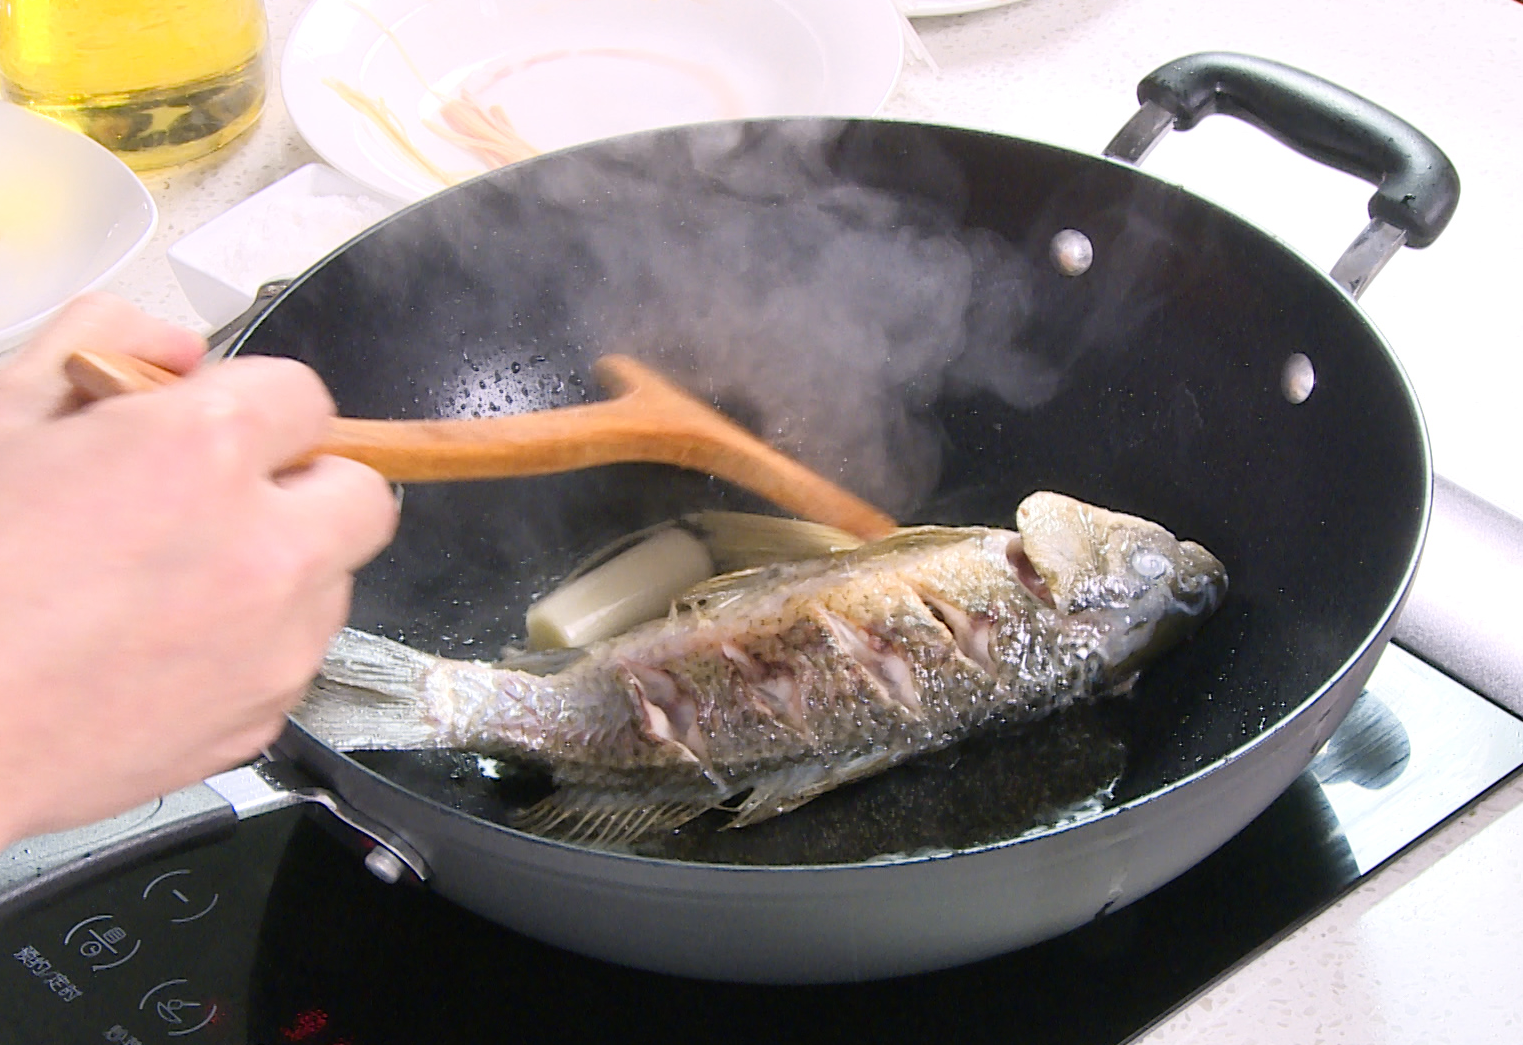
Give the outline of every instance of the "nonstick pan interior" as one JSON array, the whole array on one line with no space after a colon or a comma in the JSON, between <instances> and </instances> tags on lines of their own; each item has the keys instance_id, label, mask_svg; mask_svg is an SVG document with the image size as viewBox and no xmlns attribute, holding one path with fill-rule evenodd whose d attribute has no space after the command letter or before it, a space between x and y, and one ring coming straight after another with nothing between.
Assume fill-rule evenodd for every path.
<instances>
[{"instance_id":1,"label":"nonstick pan interior","mask_svg":"<svg viewBox=\"0 0 1523 1045\"><path fill-rule=\"evenodd\" d=\"M316 367L349 417L439 417L542 409L596 398L589 365L606 352L635 353L741 420L808 451L814 421L885 408L883 396L855 397L858 359L828 353L807 383L831 394L790 416L790 403L755 402L714 374L715 361L768 359L780 330L828 344L876 314L831 308L829 283L806 285L827 318L799 335L773 296L753 314L729 299L721 312L703 287L781 282L809 251L767 220L811 207L839 220L833 227L923 243L928 292L900 268L883 271L881 294L912 302L879 324L880 366L866 368L894 398L887 410L916 436L915 463L934 458L933 481L898 486L855 471L852 450L833 445L809 463L913 522L1008 524L1022 496L1044 487L1154 519L1216 552L1232 578L1228 602L1194 639L1153 667L1131 696L955 750L831 796L769 825L675 840L669 855L722 862L815 863L978 845L1059 820L1088 802L1127 803L1176 784L1268 730L1338 677L1390 615L1414 564L1428 490L1426 444L1407 383L1363 315L1329 281L1268 236L1217 208L1124 166L1010 138L908 124L803 120L676 129L583 147L491 174L405 210L310 272L245 336L241 351L291 355ZM397 542L358 577L352 623L445 655L488 658L520 637L526 605L605 541L701 507L766 509L748 496L704 476L658 466L617 466L528 480L409 487ZM359 757L411 791L499 823L543 781L483 778L472 757L391 754ZM936 275L960 264L968 271L943 357L895 371L899 333L924 339L918 318L947 307ZM1092 269L1065 276L1047 258L1054 233L1079 228L1095 246ZM1310 400L1294 406L1280 392L1281 369L1293 351L1311 357L1318 379ZM873 289L877 256L866 252L855 284ZM752 215L733 227L715 213ZM797 352L778 366L810 367Z\"/></svg>"}]
</instances>

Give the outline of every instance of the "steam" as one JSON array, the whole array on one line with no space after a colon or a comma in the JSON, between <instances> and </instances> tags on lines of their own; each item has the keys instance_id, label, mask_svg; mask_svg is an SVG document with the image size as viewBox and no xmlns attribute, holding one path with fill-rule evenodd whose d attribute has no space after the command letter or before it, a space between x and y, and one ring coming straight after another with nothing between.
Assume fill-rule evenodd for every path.
<instances>
[{"instance_id":1,"label":"steam","mask_svg":"<svg viewBox=\"0 0 1523 1045\"><path fill-rule=\"evenodd\" d=\"M1180 242L1180 222L1200 217L1183 194L1151 191L1140 208L1106 165L1009 170L1008 152L930 128L813 120L695 126L601 142L516 165L405 210L334 256L253 331L253 344L276 344L335 376L339 410L348 416L463 417L542 409L586 400L588 364L607 352L631 353L810 466L902 519L940 517L953 490L936 490L954 425L993 396L1017 410L1037 409L1133 344L1156 310L1213 272L1195 262L1210 229ZM493 483L412 487L398 539L357 585L353 625L448 650L516 634L523 609L580 556L611 539L714 499L706 477L697 472L629 467L605 470L592 481L576 472ZM1046 260L1051 236L1071 226L1093 239L1098 262L1080 279L1060 275ZM1202 426L1193 394L1181 384L1178 444L1184 454ZM984 444L969 425L956 431L962 453L980 453ZM1000 445L999 420L991 417L989 445ZM1157 434L1101 432L1106 441Z\"/></svg>"},{"instance_id":2,"label":"steam","mask_svg":"<svg viewBox=\"0 0 1523 1045\"><path fill-rule=\"evenodd\" d=\"M998 373L999 393L1016 405L1034 405L1057 391L1060 374L1038 356L1010 352L1029 299L1028 261L993 231L962 228L962 176L932 148L890 158L842 155L842 141L831 124L785 122L760 128L720 125L672 137L666 154L644 143L600 145L534 179L533 191L577 217L585 274L567 300L577 327L598 333L598 350L635 355L707 398L769 442L891 512L903 514L935 487L943 442L929 409L944 390L986 383L983 374ZM907 179L937 186L935 196L905 193L906 164L921 164ZM875 169L892 160L894 191L874 188Z\"/></svg>"}]
</instances>

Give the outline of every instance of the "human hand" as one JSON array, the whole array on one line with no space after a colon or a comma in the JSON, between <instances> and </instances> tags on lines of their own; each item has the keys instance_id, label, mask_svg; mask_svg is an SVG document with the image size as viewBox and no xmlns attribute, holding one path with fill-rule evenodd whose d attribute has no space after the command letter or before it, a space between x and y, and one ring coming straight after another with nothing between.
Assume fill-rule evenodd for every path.
<instances>
[{"instance_id":1,"label":"human hand","mask_svg":"<svg viewBox=\"0 0 1523 1045\"><path fill-rule=\"evenodd\" d=\"M151 319L117 299L94 295L76 303L0 374L0 674L0 843L105 817L248 759L273 739L319 665L329 638L346 621L353 571L384 547L396 527L396 504L384 479L363 465L328 456L296 471L282 465L317 444L334 409L317 375L293 361L249 357L194 371L204 345L197 336ZM185 374L186 379L160 391L118 397L80 408L61 375L62 358L77 348L124 351Z\"/></svg>"},{"instance_id":2,"label":"human hand","mask_svg":"<svg viewBox=\"0 0 1523 1045\"><path fill-rule=\"evenodd\" d=\"M104 294L87 294L70 303L35 339L0 368L0 436L79 409L87 401L71 387L61 364L74 350L108 347L183 374L194 368L207 350L205 340L193 331L150 317L118 298Z\"/></svg>"}]
</instances>

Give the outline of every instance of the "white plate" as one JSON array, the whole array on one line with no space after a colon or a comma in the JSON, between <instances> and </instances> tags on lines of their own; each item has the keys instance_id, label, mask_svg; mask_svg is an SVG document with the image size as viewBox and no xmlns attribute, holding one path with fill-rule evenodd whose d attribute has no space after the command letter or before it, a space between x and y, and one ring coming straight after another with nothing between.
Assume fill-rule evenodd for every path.
<instances>
[{"instance_id":1,"label":"white plate","mask_svg":"<svg viewBox=\"0 0 1523 1045\"><path fill-rule=\"evenodd\" d=\"M902 27L891 0L363 0L314 0L289 37L280 79L286 105L300 133L329 164L376 191L410 202L444 187L409 160L376 126L323 82L329 77L386 103L418 151L449 174L469 177L487 169L474 155L439 138L423 121L434 120L441 98L467 82L484 105L500 104L520 135L542 152L641 129L714 119L784 115L871 115L894 88L902 63Z\"/></svg>"},{"instance_id":2,"label":"white plate","mask_svg":"<svg viewBox=\"0 0 1523 1045\"><path fill-rule=\"evenodd\" d=\"M1009 5L1019 0L900 0L899 6L905 15L912 18L963 14Z\"/></svg>"},{"instance_id":3,"label":"white plate","mask_svg":"<svg viewBox=\"0 0 1523 1045\"><path fill-rule=\"evenodd\" d=\"M88 137L16 105L0 102L0 353L17 347L72 297L104 284L147 243L157 225L157 210L150 194L134 173L112 153Z\"/></svg>"}]
</instances>

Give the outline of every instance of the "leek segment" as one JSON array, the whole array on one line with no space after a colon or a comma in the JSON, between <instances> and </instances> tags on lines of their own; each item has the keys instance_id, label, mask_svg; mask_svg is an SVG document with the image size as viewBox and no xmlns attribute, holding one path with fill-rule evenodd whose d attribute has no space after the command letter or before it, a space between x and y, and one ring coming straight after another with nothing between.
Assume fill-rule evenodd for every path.
<instances>
[{"instance_id":1,"label":"leek segment","mask_svg":"<svg viewBox=\"0 0 1523 1045\"><path fill-rule=\"evenodd\" d=\"M666 615L676 595L713 574L713 562L703 542L679 527L669 527L552 591L528 609L527 638L530 649L580 647L618 634L640 623Z\"/></svg>"},{"instance_id":2,"label":"leek segment","mask_svg":"<svg viewBox=\"0 0 1523 1045\"><path fill-rule=\"evenodd\" d=\"M581 647L617 635L639 624L665 616L682 593L714 576L778 563L822 557L861 546L862 540L832 527L793 519L737 512L706 511L686 517L681 525L666 523L647 531L650 535L602 562L608 551L594 555L591 568L579 568L565 582L531 606L527 615L527 643L531 651Z\"/></svg>"}]
</instances>

